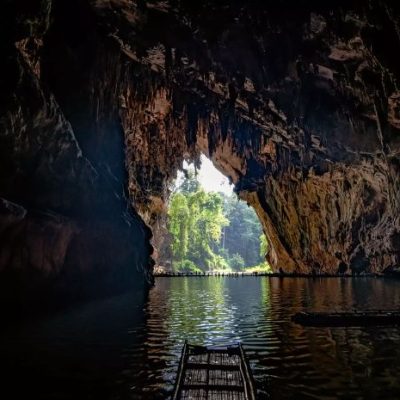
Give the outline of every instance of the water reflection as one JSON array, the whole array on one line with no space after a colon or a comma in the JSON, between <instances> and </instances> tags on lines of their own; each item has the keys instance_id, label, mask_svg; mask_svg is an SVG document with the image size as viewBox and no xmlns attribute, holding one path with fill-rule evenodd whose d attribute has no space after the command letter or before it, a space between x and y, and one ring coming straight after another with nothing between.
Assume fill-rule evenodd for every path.
<instances>
[{"instance_id":1,"label":"water reflection","mask_svg":"<svg viewBox=\"0 0 400 400\"><path fill-rule=\"evenodd\" d=\"M161 287L157 288L151 292L148 311L148 317L151 321L160 310L155 311L152 305L152 301L165 298L165 288L170 294L167 300L167 305L169 313L165 315L165 327L167 331L168 338L167 340L181 348L182 341L185 337L191 342L195 343L216 344L220 344L226 342L227 334L235 332L236 310L236 306L230 302L230 295L222 279L216 279L209 281L198 278L198 284L193 287L191 283L191 278L183 278L181 283L179 280L170 280L170 286L166 288Z\"/></svg>"},{"instance_id":2,"label":"water reflection","mask_svg":"<svg viewBox=\"0 0 400 400\"><path fill-rule=\"evenodd\" d=\"M291 322L290 315L301 310L331 311L399 309L400 301L399 282L381 279L319 279L248 277L192 277L188 278L159 278L146 299L139 298L137 293L94 302L53 317L0 332L0 354L3 365L7 365L7 374L2 378L13 389L11 397L5 396L7 386L1 384L0 398L21 398L30 397L43 399L154 400L170 398L183 342L186 338L195 343L220 344L241 340L246 348L255 377L260 399L400 399L400 329L388 327L380 328L304 328Z\"/></svg>"},{"instance_id":3,"label":"water reflection","mask_svg":"<svg viewBox=\"0 0 400 400\"><path fill-rule=\"evenodd\" d=\"M364 399L377 398L400 399L400 341L399 329L395 328L303 328L291 322L289 317L295 312L306 309L322 311L337 311L375 309L397 309L400 304L400 298L397 282L374 279L300 279L258 278L254 277L238 278L211 277L207 278L160 278L151 293L147 304L144 348L146 355L142 354L136 365L137 369L142 368L143 374L133 387L132 399L144 398L165 399L170 395L183 342L186 338L194 343L223 344L241 340L245 345L256 380L260 399L291 399L295 397L305 399ZM148 363L143 366L142 359L147 357Z\"/></svg>"}]
</instances>

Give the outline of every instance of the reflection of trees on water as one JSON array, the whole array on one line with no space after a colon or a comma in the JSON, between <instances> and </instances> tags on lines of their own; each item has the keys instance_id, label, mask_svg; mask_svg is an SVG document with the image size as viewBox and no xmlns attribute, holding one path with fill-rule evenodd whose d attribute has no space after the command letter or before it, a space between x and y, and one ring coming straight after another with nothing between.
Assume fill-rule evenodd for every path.
<instances>
[{"instance_id":1,"label":"reflection of trees on water","mask_svg":"<svg viewBox=\"0 0 400 400\"><path fill-rule=\"evenodd\" d=\"M229 292L226 287L226 278L222 277L211 277L206 279L202 278L185 278L172 280L168 301L168 307L169 313L166 315L167 323L170 328L168 333L170 340L179 345L186 339L193 343L206 344L221 344L230 340L235 335L236 311L236 306L231 303Z\"/></svg>"},{"instance_id":2,"label":"reflection of trees on water","mask_svg":"<svg viewBox=\"0 0 400 400\"><path fill-rule=\"evenodd\" d=\"M148 393L156 393L152 398L164 399L168 393L172 390L180 354L185 338L192 343L207 344L224 344L235 339L236 306L230 302L230 294L226 287L226 278L221 277L199 278L185 278L173 279L158 279L157 284L150 292L148 304L146 310L147 315L145 349L146 364L144 369L151 375L146 384Z\"/></svg>"}]
</instances>

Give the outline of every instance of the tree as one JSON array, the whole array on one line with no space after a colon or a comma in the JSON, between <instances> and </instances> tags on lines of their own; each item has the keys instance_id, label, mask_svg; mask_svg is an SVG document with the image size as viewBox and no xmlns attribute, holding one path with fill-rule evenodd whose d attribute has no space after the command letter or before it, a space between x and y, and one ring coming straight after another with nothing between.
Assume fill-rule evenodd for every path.
<instances>
[{"instance_id":1,"label":"tree","mask_svg":"<svg viewBox=\"0 0 400 400\"><path fill-rule=\"evenodd\" d=\"M236 253L234 254L233 254L229 261L229 266L230 264L231 268L237 271L238 271L242 270L245 266L245 263L243 258L240 254Z\"/></svg>"},{"instance_id":2,"label":"tree","mask_svg":"<svg viewBox=\"0 0 400 400\"><path fill-rule=\"evenodd\" d=\"M172 243L172 251L176 260L182 261L186 257L188 250L189 229L188 222L189 210L186 197L182 193L177 193L172 196L168 212L169 220L169 230L173 238Z\"/></svg>"},{"instance_id":3,"label":"tree","mask_svg":"<svg viewBox=\"0 0 400 400\"><path fill-rule=\"evenodd\" d=\"M233 195L224 199L224 212L230 223L228 227L224 229L224 236L222 245L231 257L236 253L242 257L246 266L258 265L263 259L259 256L259 238L262 231L259 220L254 210L243 202L238 200L237 195Z\"/></svg>"},{"instance_id":4,"label":"tree","mask_svg":"<svg viewBox=\"0 0 400 400\"><path fill-rule=\"evenodd\" d=\"M259 238L260 242L260 256L264 259L268 251L268 243L266 237L264 233L262 233Z\"/></svg>"},{"instance_id":5,"label":"tree","mask_svg":"<svg viewBox=\"0 0 400 400\"><path fill-rule=\"evenodd\" d=\"M189 250L192 260L204 269L212 268L215 261L216 254L213 249L220 241L223 226L227 225L228 221L223 214L223 204L221 196L216 193L206 193L202 188L196 192L187 195L189 208L189 223L190 241Z\"/></svg>"},{"instance_id":6,"label":"tree","mask_svg":"<svg viewBox=\"0 0 400 400\"><path fill-rule=\"evenodd\" d=\"M201 187L200 183L197 178L195 169L186 169L188 170L184 170L184 178L183 180L178 187L177 191L184 194L188 194L197 192Z\"/></svg>"},{"instance_id":7,"label":"tree","mask_svg":"<svg viewBox=\"0 0 400 400\"><path fill-rule=\"evenodd\" d=\"M206 192L201 187L193 170L187 170L183 180L178 186L172 196L168 213L169 219L168 228L173 238L172 243L173 263L175 270L195 271L195 268L200 268L204 271L210 269L225 269L229 268L240 270L246 267L258 265L264 261L264 256L268 246L257 216L252 208L237 199L237 195L227 196L218 193Z\"/></svg>"},{"instance_id":8,"label":"tree","mask_svg":"<svg viewBox=\"0 0 400 400\"><path fill-rule=\"evenodd\" d=\"M169 216L169 231L173 237L172 248L174 259L176 265L190 265L182 261L187 260L204 269L214 268L216 264L223 265L223 263L214 250L216 245L220 242L222 228L228 224L228 222L223 213L223 199L218 193L207 193L200 187L195 176L188 174L182 183L178 188L178 191L172 195L168 214Z\"/></svg>"}]
</instances>

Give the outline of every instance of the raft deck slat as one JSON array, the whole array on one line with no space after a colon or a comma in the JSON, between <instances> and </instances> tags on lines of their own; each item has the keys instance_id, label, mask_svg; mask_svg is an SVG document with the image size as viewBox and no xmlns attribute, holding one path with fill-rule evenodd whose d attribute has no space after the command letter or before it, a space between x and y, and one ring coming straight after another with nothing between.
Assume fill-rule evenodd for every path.
<instances>
[{"instance_id":1,"label":"raft deck slat","mask_svg":"<svg viewBox=\"0 0 400 400\"><path fill-rule=\"evenodd\" d=\"M200 391L183 390L180 398L182 400L192 400L194 399L207 400L211 398L214 400L247 400L243 392L213 391L209 391L201 389Z\"/></svg>"},{"instance_id":2,"label":"raft deck slat","mask_svg":"<svg viewBox=\"0 0 400 400\"><path fill-rule=\"evenodd\" d=\"M233 371L237 370L238 367L235 365L223 365L213 364L193 363L188 363L187 366L191 369L201 369L206 368L210 370L226 370Z\"/></svg>"},{"instance_id":3,"label":"raft deck slat","mask_svg":"<svg viewBox=\"0 0 400 400\"><path fill-rule=\"evenodd\" d=\"M334 313L312 312L300 312L292 316L292 321L304 326L323 327L327 327L331 326L336 327L361 326L372 326L395 325L400 325L400 312L396 311L367 311L363 312L342 312Z\"/></svg>"},{"instance_id":4,"label":"raft deck slat","mask_svg":"<svg viewBox=\"0 0 400 400\"><path fill-rule=\"evenodd\" d=\"M173 398L173 400L197 400L201 399L208 400L255 400L254 384L243 348L240 344L221 348L197 346L189 345L186 341L182 351L182 353Z\"/></svg>"}]
</instances>

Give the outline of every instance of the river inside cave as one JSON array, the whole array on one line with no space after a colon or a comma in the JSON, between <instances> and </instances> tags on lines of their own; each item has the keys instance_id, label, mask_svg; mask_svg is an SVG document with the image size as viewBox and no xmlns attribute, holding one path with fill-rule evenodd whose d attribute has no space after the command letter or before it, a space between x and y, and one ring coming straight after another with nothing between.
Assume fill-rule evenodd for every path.
<instances>
[{"instance_id":1,"label":"river inside cave","mask_svg":"<svg viewBox=\"0 0 400 400\"><path fill-rule=\"evenodd\" d=\"M290 317L295 312L306 309L324 311L398 309L400 305L398 282L380 278L319 278L315 279L252 277L177 277L156 279L156 286L139 302L137 293L122 295L72 308L55 316L33 320L21 326L2 330L0 348L3 360L10 367L3 376L8 385L2 386L2 390L12 390L14 399L28 393L39 399L168 399L172 390L182 345L186 338L192 343L217 344L241 341L245 346L256 381L260 399L381 399L398 399L400 394L400 328L304 328L291 322Z\"/></svg>"}]
</instances>

